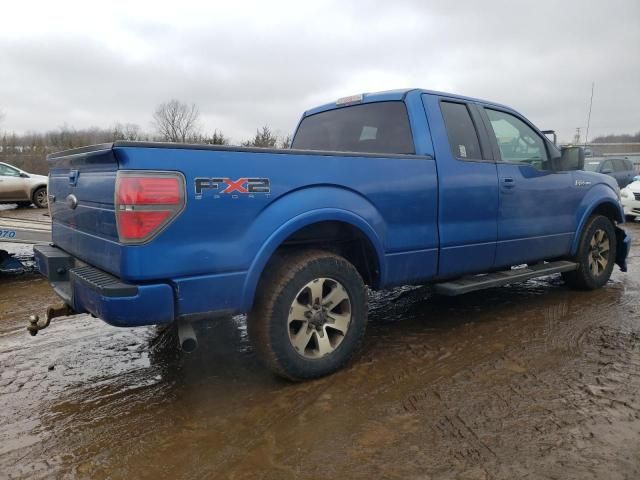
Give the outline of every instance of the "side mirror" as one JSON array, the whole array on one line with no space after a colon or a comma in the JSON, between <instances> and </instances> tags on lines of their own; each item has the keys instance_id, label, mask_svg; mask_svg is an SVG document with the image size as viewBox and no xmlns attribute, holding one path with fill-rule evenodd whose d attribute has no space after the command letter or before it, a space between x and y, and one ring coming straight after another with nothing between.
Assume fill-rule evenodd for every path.
<instances>
[{"instance_id":1,"label":"side mirror","mask_svg":"<svg viewBox=\"0 0 640 480\"><path fill-rule=\"evenodd\" d=\"M609 168L605 168L607 169L603 169L600 173L604 174L608 174L606 175L613 173L613 170Z\"/></svg>"},{"instance_id":2,"label":"side mirror","mask_svg":"<svg viewBox=\"0 0 640 480\"><path fill-rule=\"evenodd\" d=\"M22 178L30 178L30 177L27 173L21 172L19 176Z\"/></svg>"},{"instance_id":3,"label":"side mirror","mask_svg":"<svg viewBox=\"0 0 640 480\"><path fill-rule=\"evenodd\" d=\"M583 170L584 166L585 156L584 149L581 147L571 146L573 147L563 147L561 150L561 157L559 160L559 166L558 170L563 171Z\"/></svg>"},{"instance_id":4,"label":"side mirror","mask_svg":"<svg viewBox=\"0 0 640 480\"><path fill-rule=\"evenodd\" d=\"M553 130L544 130L540 133L542 133L549 138L550 134L553 138L553 144L556 145L557 145L557 136L555 131Z\"/></svg>"}]
</instances>

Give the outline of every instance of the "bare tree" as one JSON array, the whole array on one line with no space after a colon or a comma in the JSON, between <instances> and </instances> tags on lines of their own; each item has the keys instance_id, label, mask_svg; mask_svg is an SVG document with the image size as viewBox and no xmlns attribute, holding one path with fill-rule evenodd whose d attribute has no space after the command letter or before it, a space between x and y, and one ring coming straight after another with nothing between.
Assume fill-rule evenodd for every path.
<instances>
[{"instance_id":1,"label":"bare tree","mask_svg":"<svg viewBox=\"0 0 640 480\"><path fill-rule=\"evenodd\" d=\"M277 143L278 139L277 135L271 130L271 128L265 125L260 129L256 129L256 134L253 139L243 142L242 145L248 147L276 148Z\"/></svg>"},{"instance_id":2,"label":"bare tree","mask_svg":"<svg viewBox=\"0 0 640 480\"><path fill-rule=\"evenodd\" d=\"M158 106L153 116L153 122L158 132L165 141L184 143L194 138L198 133L199 128L198 123L199 115L199 111L195 103L190 106L175 99L173 99Z\"/></svg>"},{"instance_id":3,"label":"bare tree","mask_svg":"<svg viewBox=\"0 0 640 480\"><path fill-rule=\"evenodd\" d=\"M287 149L291 148L292 138L292 137L289 133L288 135L281 137L280 141L279 148L283 149Z\"/></svg>"},{"instance_id":4,"label":"bare tree","mask_svg":"<svg viewBox=\"0 0 640 480\"><path fill-rule=\"evenodd\" d=\"M229 137L225 136L221 130L215 129L211 135L202 139L204 143L212 145L229 145L230 141Z\"/></svg>"},{"instance_id":5,"label":"bare tree","mask_svg":"<svg viewBox=\"0 0 640 480\"><path fill-rule=\"evenodd\" d=\"M129 123L121 124L117 122L113 129L113 139L116 140L137 141L142 140L143 136L141 132L141 128L137 124Z\"/></svg>"}]
</instances>

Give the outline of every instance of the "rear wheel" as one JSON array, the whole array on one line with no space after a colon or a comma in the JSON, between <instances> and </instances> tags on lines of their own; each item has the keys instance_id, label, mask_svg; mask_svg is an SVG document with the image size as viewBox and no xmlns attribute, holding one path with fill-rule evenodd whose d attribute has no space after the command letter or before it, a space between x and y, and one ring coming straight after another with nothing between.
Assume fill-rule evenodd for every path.
<instances>
[{"instance_id":1,"label":"rear wheel","mask_svg":"<svg viewBox=\"0 0 640 480\"><path fill-rule=\"evenodd\" d=\"M314 250L285 255L272 263L259 286L254 307L248 315L249 335L261 358L276 374L292 380L302 380L320 377L332 373L345 365L361 344L366 329L367 315L367 295L363 281L355 267L342 257L328 252Z\"/></svg>"},{"instance_id":2,"label":"rear wheel","mask_svg":"<svg viewBox=\"0 0 640 480\"><path fill-rule=\"evenodd\" d=\"M563 273L563 278L568 285L574 288L589 290L599 288L606 284L611 275L615 261L616 253L616 239L614 227L610 219L601 215L595 215L589 219L583 231L575 260L579 265L577 270Z\"/></svg>"},{"instance_id":3,"label":"rear wheel","mask_svg":"<svg viewBox=\"0 0 640 480\"><path fill-rule=\"evenodd\" d=\"M39 187L34 191L32 199L34 205L39 208L47 208L48 204L48 200L47 191L46 187Z\"/></svg>"}]
</instances>

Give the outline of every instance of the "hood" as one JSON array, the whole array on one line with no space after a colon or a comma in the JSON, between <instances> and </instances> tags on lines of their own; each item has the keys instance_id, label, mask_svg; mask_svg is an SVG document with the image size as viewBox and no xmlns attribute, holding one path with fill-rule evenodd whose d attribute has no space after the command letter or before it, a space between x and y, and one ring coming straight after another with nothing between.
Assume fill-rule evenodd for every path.
<instances>
[{"instance_id":1,"label":"hood","mask_svg":"<svg viewBox=\"0 0 640 480\"><path fill-rule=\"evenodd\" d=\"M34 180L41 181L45 182L46 184L48 181L48 177L46 176L35 174L33 174L29 173L30 178Z\"/></svg>"},{"instance_id":2,"label":"hood","mask_svg":"<svg viewBox=\"0 0 640 480\"><path fill-rule=\"evenodd\" d=\"M635 192L640 193L640 181L634 181L626 186L624 189L627 189L632 192L637 193Z\"/></svg>"}]
</instances>

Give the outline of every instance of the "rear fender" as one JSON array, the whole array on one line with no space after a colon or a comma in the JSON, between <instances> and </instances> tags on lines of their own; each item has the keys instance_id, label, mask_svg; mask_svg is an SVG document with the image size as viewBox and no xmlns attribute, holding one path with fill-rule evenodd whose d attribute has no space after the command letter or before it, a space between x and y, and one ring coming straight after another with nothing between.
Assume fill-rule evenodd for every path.
<instances>
[{"instance_id":1,"label":"rear fender","mask_svg":"<svg viewBox=\"0 0 640 480\"><path fill-rule=\"evenodd\" d=\"M386 272L382 239L385 226L380 214L370 202L354 192L338 188L322 186L293 192L278 200L261 213L251 229L257 232L266 225L279 225L262 243L248 270L244 284L241 302L241 311L248 311L252 306L258 281L267 263L275 251L288 237L302 228L318 222L335 221L347 223L360 230L370 242L376 253L381 280L385 278ZM314 200L321 200L326 205L318 205L316 209L305 207L307 203ZM292 212L294 216L283 217L288 212Z\"/></svg>"}]
</instances>

